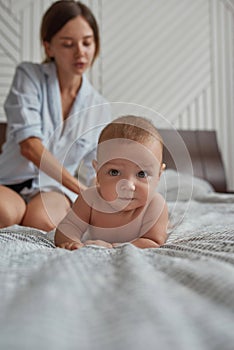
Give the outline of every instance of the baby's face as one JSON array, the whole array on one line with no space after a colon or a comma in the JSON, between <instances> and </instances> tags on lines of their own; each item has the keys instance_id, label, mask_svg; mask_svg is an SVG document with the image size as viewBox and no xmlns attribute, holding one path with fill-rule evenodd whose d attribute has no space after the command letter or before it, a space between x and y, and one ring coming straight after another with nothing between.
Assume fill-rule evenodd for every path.
<instances>
[{"instance_id":1,"label":"baby's face","mask_svg":"<svg viewBox=\"0 0 234 350\"><path fill-rule=\"evenodd\" d=\"M110 203L111 206L118 211L121 210L127 211L139 208L143 206L152 198L155 193L156 187L158 183L162 169L162 148L159 142L155 140L153 143L148 143L144 145L134 141L128 140L128 141L117 139L104 141L99 148L99 152L98 161L96 165L98 186L100 194L104 200Z\"/></svg>"}]
</instances>

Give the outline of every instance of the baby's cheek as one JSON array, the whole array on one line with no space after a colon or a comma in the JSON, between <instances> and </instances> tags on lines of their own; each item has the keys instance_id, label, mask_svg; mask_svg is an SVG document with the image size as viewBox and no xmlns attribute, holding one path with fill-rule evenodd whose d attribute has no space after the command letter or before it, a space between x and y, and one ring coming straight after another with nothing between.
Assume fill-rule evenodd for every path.
<instances>
[{"instance_id":1,"label":"baby's cheek","mask_svg":"<svg viewBox=\"0 0 234 350\"><path fill-rule=\"evenodd\" d=\"M112 184L110 185L111 184L106 184L102 190L102 197L107 201L112 201L116 199L117 197L116 186Z\"/></svg>"}]
</instances>

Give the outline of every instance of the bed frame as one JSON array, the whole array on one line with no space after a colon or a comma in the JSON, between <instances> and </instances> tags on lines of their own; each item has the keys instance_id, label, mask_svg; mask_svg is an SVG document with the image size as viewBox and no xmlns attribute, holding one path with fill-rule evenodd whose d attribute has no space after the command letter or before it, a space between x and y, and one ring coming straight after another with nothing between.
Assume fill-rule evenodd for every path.
<instances>
[{"instance_id":1,"label":"bed frame","mask_svg":"<svg viewBox=\"0 0 234 350\"><path fill-rule=\"evenodd\" d=\"M179 170L185 173L188 172L188 162L181 155L179 142L181 145L177 132L178 132L187 148L192 162L193 172L194 175L203 179L211 183L214 188L217 192L226 192L227 189L225 173L221 154L219 150L215 131L187 130L178 130L160 129L159 131L163 138L165 146L164 149L164 161L168 168L177 169L175 162L180 165ZM6 123L2 122L0 125L0 150L1 152L1 147L5 140L6 128ZM173 159L169 150L173 149ZM176 162L172 160L176 159Z\"/></svg>"},{"instance_id":2,"label":"bed frame","mask_svg":"<svg viewBox=\"0 0 234 350\"><path fill-rule=\"evenodd\" d=\"M164 149L164 161L166 164L167 168L177 169L174 159L176 159L176 163L179 163L179 171L186 173L189 172L189 165L187 159L184 159L180 152L181 148L181 144L180 140L182 139L189 153L191 159L194 176L201 178L209 182L214 188L216 192L227 192L226 176L221 154L218 145L216 131L192 130L177 130L161 129L160 132L163 138L165 146ZM173 150L173 160L170 151L169 150ZM179 133L180 137L177 137Z\"/></svg>"},{"instance_id":3,"label":"bed frame","mask_svg":"<svg viewBox=\"0 0 234 350\"><path fill-rule=\"evenodd\" d=\"M1 151L2 144L5 142L6 126L6 123L1 122L0 125L0 153Z\"/></svg>"}]
</instances>

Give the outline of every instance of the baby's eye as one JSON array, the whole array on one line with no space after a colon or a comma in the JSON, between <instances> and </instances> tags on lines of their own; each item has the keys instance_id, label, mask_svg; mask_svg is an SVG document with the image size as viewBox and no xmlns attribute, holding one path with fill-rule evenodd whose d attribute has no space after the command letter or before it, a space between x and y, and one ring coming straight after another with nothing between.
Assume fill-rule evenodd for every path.
<instances>
[{"instance_id":1,"label":"baby's eye","mask_svg":"<svg viewBox=\"0 0 234 350\"><path fill-rule=\"evenodd\" d=\"M148 177L148 173L145 171L142 170L137 173L137 177L141 178L145 178Z\"/></svg>"},{"instance_id":2,"label":"baby's eye","mask_svg":"<svg viewBox=\"0 0 234 350\"><path fill-rule=\"evenodd\" d=\"M111 176L116 176L120 175L120 172L116 169L113 169L109 170L108 174Z\"/></svg>"}]
</instances>

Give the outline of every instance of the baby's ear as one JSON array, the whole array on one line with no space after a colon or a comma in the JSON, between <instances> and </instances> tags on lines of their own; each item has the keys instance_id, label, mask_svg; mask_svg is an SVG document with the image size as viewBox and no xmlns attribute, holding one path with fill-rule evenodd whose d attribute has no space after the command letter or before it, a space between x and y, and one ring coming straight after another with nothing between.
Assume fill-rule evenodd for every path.
<instances>
[{"instance_id":1,"label":"baby's ear","mask_svg":"<svg viewBox=\"0 0 234 350\"><path fill-rule=\"evenodd\" d=\"M161 176L162 172L166 169L166 164L164 163L162 163L160 170L159 176Z\"/></svg>"},{"instance_id":2,"label":"baby's ear","mask_svg":"<svg viewBox=\"0 0 234 350\"><path fill-rule=\"evenodd\" d=\"M94 169L95 169L95 170L97 174L98 165L97 160L93 159L95 160L92 160L92 164Z\"/></svg>"}]
</instances>

